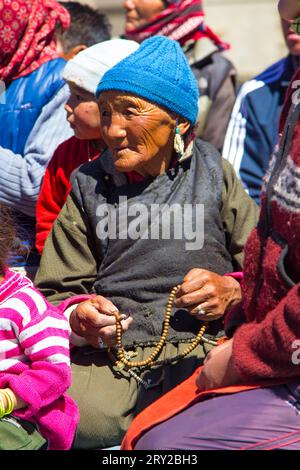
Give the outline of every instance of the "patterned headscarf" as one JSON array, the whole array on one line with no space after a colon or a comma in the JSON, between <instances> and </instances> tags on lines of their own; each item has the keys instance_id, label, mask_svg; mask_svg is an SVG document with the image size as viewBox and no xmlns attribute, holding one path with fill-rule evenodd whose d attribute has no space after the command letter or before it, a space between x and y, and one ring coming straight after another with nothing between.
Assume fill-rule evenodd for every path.
<instances>
[{"instance_id":1,"label":"patterned headscarf","mask_svg":"<svg viewBox=\"0 0 300 470\"><path fill-rule=\"evenodd\" d=\"M141 42L150 37L156 35L166 36L177 41L183 46L189 40L197 40L203 38L208 38L214 43L219 50L224 50L229 49L229 45L221 40L204 22L204 18L205 14L203 10L202 0L167 0L168 6L159 14L148 23L139 28L129 31L125 31L125 37L136 41Z\"/></svg>"},{"instance_id":2,"label":"patterned headscarf","mask_svg":"<svg viewBox=\"0 0 300 470\"><path fill-rule=\"evenodd\" d=\"M55 34L56 24L60 23L62 29L68 29L70 22L70 17L68 12L57 2L53 0L0 0L0 80L4 80L7 83L17 78L27 75L38 68L44 63L57 57Z\"/></svg>"}]
</instances>

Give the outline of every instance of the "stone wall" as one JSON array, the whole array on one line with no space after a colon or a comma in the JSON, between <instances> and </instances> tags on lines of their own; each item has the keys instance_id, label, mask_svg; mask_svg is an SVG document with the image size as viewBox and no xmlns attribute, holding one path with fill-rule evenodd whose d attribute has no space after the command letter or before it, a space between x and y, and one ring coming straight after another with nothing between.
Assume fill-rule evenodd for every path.
<instances>
[{"instance_id":1,"label":"stone wall","mask_svg":"<svg viewBox=\"0 0 300 470\"><path fill-rule=\"evenodd\" d=\"M225 40L231 43L231 49L227 54L237 67L241 80L246 79L258 73L275 61L279 59L286 54L286 48L282 37L276 0L204 0L204 4L207 17L207 23ZM113 33L117 35L122 32L124 20L123 0L83 0L81 1L101 9L107 13L113 25Z\"/></svg>"}]
</instances>

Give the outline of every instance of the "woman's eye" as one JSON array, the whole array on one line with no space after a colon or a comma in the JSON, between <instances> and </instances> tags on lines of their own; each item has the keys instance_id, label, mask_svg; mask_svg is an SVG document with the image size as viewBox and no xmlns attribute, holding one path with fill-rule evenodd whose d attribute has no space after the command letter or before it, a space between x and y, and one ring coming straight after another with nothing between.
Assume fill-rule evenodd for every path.
<instances>
[{"instance_id":1,"label":"woman's eye","mask_svg":"<svg viewBox=\"0 0 300 470\"><path fill-rule=\"evenodd\" d=\"M136 109L132 108L128 108L125 112L126 115L128 116L132 116L136 115Z\"/></svg>"}]
</instances>

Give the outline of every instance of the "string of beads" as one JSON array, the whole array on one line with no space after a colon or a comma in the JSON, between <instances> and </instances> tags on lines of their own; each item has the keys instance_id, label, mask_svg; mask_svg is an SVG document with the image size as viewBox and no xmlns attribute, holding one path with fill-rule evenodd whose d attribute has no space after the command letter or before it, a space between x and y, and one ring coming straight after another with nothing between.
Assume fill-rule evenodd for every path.
<instances>
[{"instance_id":1,"label":"string of beads","mask_svg":"<svg viewBox=\"0 0 300 470\"><path fill-rule=\"evenodd\" d=\"M172 289L168 301L166 309L162 333L160 338L152 353L144 361L131 361L127 359L127 353L122 344L122 333L123 333L121 321L121 317L118 313L115 314L116 320L116 343L118 360L116 366L120 362L125 365L128 369L133 368L141 368L158 364L157 358L165 345L170 323L171 313L174 300L176 293L180 286L180 284ZM182 358L191 353L199 344L207 328L207 323L204 322L195 338L191 343L176 359Z\"/></svg>"}]
</instances>

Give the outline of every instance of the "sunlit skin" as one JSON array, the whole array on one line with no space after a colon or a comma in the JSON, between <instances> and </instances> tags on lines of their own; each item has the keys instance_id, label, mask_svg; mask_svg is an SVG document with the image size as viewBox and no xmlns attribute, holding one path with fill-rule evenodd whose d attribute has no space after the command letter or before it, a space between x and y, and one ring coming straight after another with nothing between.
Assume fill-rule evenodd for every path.
<instances>
[{"instance_id":1,"label":"sunlit skin","mask_svg":"<svg viewBox=\"0 0 300 470\"><path fill-rule=\"evenodd\" d=\"M154 177L168 170L174 151L174 138L176 126L176 116L159 106L139 97L116 91L104 91L99 98L99 105L102 136L111 153L116 169L122 172L136 171L143 176ZM183 136L191 125L185 120L179 119L178 126Z\"/></svg>"},{"instance_id":2,"label":"sunlit skin","mask_svg":"<svg viewBox=\"0 0 300 470\"><path fill-rule=\"evenodd\" d=\"M126 11L125 29L128 31L138 28L148 23L152 19L164 10L166 6L162 0L124 0L124 7Z\"/></svg>"},{"instance_id":3,"label":"sunlit skin","mask_svg":"<svg viewBox=\"0 0 300 470\"><path fill-rule=\"evenodd\" d=\"M63 58L67 61L72 59L76 55L87 48L87 46L83 44L79 44L72 48L67 51L64 50L61 40L57 38L56 41L56 50L59 56Z\"/></svg>"},{"instance_id":4,"label":"sunlit skin","mask_svg":"<svg viewBox=\"0 0 300 470\"><path fill-rule=\"evenodd\" d=\"M100 120L98 104L96 100L92 94L80 88L74 84L69 84L71 93L70 97L65 106L67 113L67 119L71 127L74 131L75 136L79 139L97 140L101 140Z\"/></svg>"},{"instance_id":5,"label":"sunlit skin","mask_svg":"<svg viewBox=\"0 0 300 470\"><path fill-rule=\"evenodd\" d=\"M296 56L300 55L300 36L293 31L290 27L293 21L289 20L285 20L281 19L282 28L286 44L291 54Z\"/></svg>"}]
</instances>

